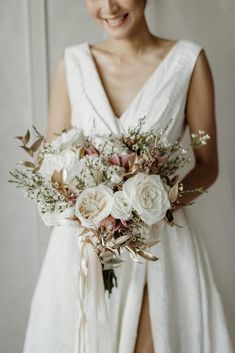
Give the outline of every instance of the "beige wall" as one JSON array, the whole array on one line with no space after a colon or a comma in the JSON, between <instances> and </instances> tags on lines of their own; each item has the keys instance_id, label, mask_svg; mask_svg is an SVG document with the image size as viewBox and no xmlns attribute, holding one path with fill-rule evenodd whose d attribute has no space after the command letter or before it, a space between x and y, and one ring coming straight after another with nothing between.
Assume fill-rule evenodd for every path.
<instances>
[{"instance_id":1,"label":"beige wall","mask_svg":"<svg viewBox=\"0 0 235 353\"><path fill-rule=\"evenodd\" d=\"M40 221L30 201L24 199L20 191L7 184L8 172L16 162L24 158L24 154L15 147L19 144L12 137L23 132L34 123L43 133L46 127L48 91L58 58L66 46L84 41L96 42L102 40L103 34L86 14L83 0L0 0L0 83L1 137L0 141L1 153L1 187L0 258L0 307L1 311L0 326L0 350L5 353L21 353L30 302L47 244L49 231ZM212 68L216 91L216 103L221 173L219 180L210 189L210 193L200 199L190 212L192 221L196 223L209 254L217 284L222 297L230 331L235 327L235 316L233 299L235 292L235 282L233 271L234 264L232 260L235 248L234 199L231 190L235 190L235 182L233 177L235 170L233 153L235 129L234 116L234 96L235 78L234 69L235 49L233 42L235 31L235 3L230 0L163 0L150 0L147 10L148 20L152 31L159 35L171 38L188 38L196 41L204 47ZM208 211L205 218L205 206Z\"/></svg>"}]
</instances>

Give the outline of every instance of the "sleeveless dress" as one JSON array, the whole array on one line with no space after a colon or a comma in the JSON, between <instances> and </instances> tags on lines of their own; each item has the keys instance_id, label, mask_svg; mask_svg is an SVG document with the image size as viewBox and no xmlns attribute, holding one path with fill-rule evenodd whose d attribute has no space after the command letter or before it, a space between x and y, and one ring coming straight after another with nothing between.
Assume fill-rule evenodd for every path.
<instances>
[{"instance_id":1,"label":"sleeveless dress","mask_svg":"<svg viewBox=\"0 0 235 353\"><path fill-rule=\"evenodd\" d=\"M151 248L151 252L160 259L156 262L144 261L140 264L131 261L128 255L124 253L125 262L115 270L118 280L118 287L114 288L110 298L103 288L101 276L92 253L83 255L89 263L90 269L88 283L87 302L82 296L79 279L84 268L79 243L72 227L64 226L55 226L52 231L32 300L23 353L133 353L136 339L144 286L147 281L148 286L150 315L155 353L232 353L232 347L227 328L221 298L216 287L207 254L198 234L189 222L186 211L181 208L175 212L175 223L183 227L172 227L164 223L161 228L161 242ZM112 109L103 87L91 52L89 43L85 42L66 48L64 54L68 90L72 113L71 120L73 125L84 129L86 134L101 134L127 132L128 126L134 126L139 118L146 116L146 122L142 129L160 128L173 119L168 131L168 138L173 139L182 135L186 128L184 110L190 79L198 56L202 48L198 43L185 39L180 39L171 49L149 78L121 116L117 118ZM85 328L85 338L83 342L79 332L81 321ZM158 231L154 236L159 237Z\"/></svg>"}]
</instances>

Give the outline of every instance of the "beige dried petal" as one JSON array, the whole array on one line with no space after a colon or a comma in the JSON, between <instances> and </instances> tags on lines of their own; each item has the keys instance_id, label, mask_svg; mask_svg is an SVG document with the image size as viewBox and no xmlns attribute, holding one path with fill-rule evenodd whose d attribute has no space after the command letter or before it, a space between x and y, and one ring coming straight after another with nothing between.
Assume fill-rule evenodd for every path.
<instances>
[{"instance_id":1,"label":"beige dried petal","mask_svg":"<svg viewBox=\"0 0 235 353\"><path fill-rule=\"evenodd\" d=\"M170 188L169 194L169 198L171 203L173 203L177 200L179 193L179 179L171 189Z\"/></svg>"},{"instance_id":2,"label":"beige dried petal","mask_svg":"<svg viewBox=\"0 0 235 353\"><path fill-rule=\"evenodd\" d=\"M40 138L33 143L30 148L32 151L32 152L36 152L39 148L40 147L43 140L43 137Z\"/></svg>"},{"instance_id":3,"label":"beige dried petal","mask_svg":"<svg viewBox=\"0 0 235 353\"><path fill-rule=\"evenodd\" d=\"M35 167L34 163L33 163L29 161L21 161L16 164L18 164L22 165L26 167L32 168L36 168Z\"/></svg>"},{"instance_id":4,"label":"beige dried petal","mask_svg":"<svg viewBox=\"0 0 235 353\"><path fill-rule=\"evenodd\" d=\"M139 255L147 260L154 261L156 261L160 258L158 258L154 255L146 251L142 250L140 251L138 251L138 255Z\"/></svg>"},{"instance_id":5,"label":"beige dried petal","mask_svg":"<svg viewBox=\"0 0 235 353\"><path fill-rule=\"evenodd\" d=\"M26 143L28 143L30 138L30 133L28 129L25 135L26 136L16 136L15 138L19 139L23 144L24 146L28 144Z\"/></svg>"},{"instance_id":6,"label":"beige dried petal","mask_svg":"<svg viewBox=\"0 0 235 353\"><path fill-rule=\"evenodd\" d=\"M134 236L130 235L124 235L122 236L121 236L115 240L115 245L114 245L115 247L120 245L126 242L132 238Z\"/></svg>"}]
</instances>

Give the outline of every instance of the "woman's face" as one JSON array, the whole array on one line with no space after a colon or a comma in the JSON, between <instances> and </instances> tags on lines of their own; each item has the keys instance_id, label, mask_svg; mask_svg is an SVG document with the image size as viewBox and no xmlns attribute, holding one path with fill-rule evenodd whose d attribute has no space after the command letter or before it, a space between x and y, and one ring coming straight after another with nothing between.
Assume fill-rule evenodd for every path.
<instances>
[{"instance_id":1,"label":"woman's face","mask_svg":"<svg viewBox=\"0 0 235 353\"><path fill-rule=\"evenodd\" d=\"M112 37L117 38L122 38L126 37L135 31L140 24L144 17L144 13L146 2L146 0L86 0L86 5L89 15L93 17L102 27L107 34Z\"/></svg>"}]
</instances>

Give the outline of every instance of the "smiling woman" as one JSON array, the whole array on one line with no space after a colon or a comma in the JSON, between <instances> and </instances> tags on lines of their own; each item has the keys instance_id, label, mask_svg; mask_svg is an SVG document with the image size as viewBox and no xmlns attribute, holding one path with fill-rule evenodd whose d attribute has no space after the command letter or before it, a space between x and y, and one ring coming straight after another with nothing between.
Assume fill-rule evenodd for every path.
<instances>
[{"instance_id":1,"label":"smiling woman","mask_svg":"<svg viewBox=\"0 0 235 353\"><path fill-rule=\"evenodd\" d=\"M215 352L232 353L221 301L213 278L207 253L198 235L188 220L183 208L179 206L173 214L177 228L164 224L151 228L151 236L155 239L161 238L161 244L153 247L152 254L160 259L156 264L145 261L141 264L131 261L127 252L123 254L125 261L117 270L118 284L110 298L104 292L94 257L90 257L90 267L86 268L86 255L78 250L74 230L66 227L54 227L46 257L32 302L24 353L178 353L208 353ZM194 190L200 184L207 188L214 183L218 175L218 159L216 133L213 78L205 52L199 44L187 39L173 40L157 37L150 32L145 17L146 0L85 0L88 13L107 34L107 40L92 45L87 41L66 48L57 68L51 90L47 131L46 136L48 142L52 141L59 132L71 126L82 128L87 135L98 134L118 134L127 132L128 128L137 124L139 118L146 116L145 129L160 129L171 121L167 134L170 140L183 135L187 124L192 132L204 130L211 136L210 143L195 152L196 165L183 180L188 189ZM126 184L126 192L131 194L137 208L146 214L146 207L152 196L153 189L145 186L144 201L135 194L133 186ZM84 270L88 290L85 296L77 275ZM196 192L182 196L182 204L190 202L199 196ZM168 207L163 189L155 191L164 207ZM85 336L81 336L79 330L81 326L85 329ZM89 207L92 207L93 195L89 195ZM128 218L128 204L126 213L121 220Z\"/></svg>"}]
</instances>

